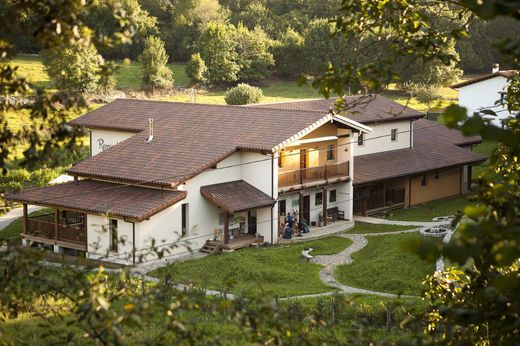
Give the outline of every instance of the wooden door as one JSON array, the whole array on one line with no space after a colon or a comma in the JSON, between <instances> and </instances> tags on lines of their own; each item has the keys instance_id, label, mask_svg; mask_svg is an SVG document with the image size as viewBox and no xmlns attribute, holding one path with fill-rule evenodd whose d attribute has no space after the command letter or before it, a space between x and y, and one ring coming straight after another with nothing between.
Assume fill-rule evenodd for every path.
<instances>
[{"instance_id":1,"label":"wooden door","mask_svg":"<svg viewBox=\"0 0 520 346\"><path fill-rule=\"evenodd\" d=\"M310 195L307 195L303 197L303 218L306 222L306 223L310 225Z\"/></svg>"}]
</instances>

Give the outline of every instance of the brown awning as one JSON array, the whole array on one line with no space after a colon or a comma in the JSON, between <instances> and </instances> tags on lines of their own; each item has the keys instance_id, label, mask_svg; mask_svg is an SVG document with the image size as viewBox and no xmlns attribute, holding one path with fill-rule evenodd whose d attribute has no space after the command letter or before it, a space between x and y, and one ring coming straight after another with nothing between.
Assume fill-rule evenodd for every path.
<instances>
[{"instance_id":1,"label":"brown awning","mask_svg":"<svg viewBox=\"0 0 520 346\"><path fill-rule=\"evenodd\" d=\"M229 182L203 186L201 188L201 194L211 202L225 211L232 214L238 212L257 208L271 206L276 202L268 195L253 186L242 180L238 180Z\"/></svg>"},{"instance_id":2,"label":"brown awning","mask_svg":"<svg viewBox=\"0 0 520 346\"><path fill-rule=\"evenodd\" d=\"M180 191L163 190L90 180L81 180L79 181L25 190L6 196L7 200L18 202L79 211L87 213L106 214L127 219L131 221L142 221L178 202L186 197L187 193Z\"/></svg>"}]
</instances>

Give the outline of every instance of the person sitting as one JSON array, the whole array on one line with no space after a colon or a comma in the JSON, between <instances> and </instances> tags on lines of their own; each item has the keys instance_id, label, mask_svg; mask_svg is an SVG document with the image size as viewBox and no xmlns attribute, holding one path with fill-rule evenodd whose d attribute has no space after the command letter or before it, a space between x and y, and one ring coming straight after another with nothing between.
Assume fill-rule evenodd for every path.
<instances>
[{"instance_id":1,"label":"person sitting","mask_svg":"<svg viewBox=\"0 0 520 346\"><path fill-rule=\"evenodd\" d=\"M283 239L291 239L293 231L292 232L292 227L289 227L289 223L286 223L285 229L283 235Z\"/></svg>"},{"instance_id":2,"label":"person sitting","mask_svg":"<svg viewBox=\"0 0 520 346\"><path fill-rule=\"evenodd\" d=\"M306 224L304 220L303 220L299 222L298 226L301 233L309 233L310 230L308 225Z\"/></svg>"}]
</instances>

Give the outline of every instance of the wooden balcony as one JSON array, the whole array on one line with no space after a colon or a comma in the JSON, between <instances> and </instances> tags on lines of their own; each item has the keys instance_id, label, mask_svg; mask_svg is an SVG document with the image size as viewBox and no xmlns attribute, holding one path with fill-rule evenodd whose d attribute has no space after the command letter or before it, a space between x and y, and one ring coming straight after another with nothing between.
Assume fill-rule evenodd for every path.
<instances>
[{"instance_id":1,"label":"wooden balcony","mask_svg":"<svg viewBox=\"0 0 520 346\"><path fill-rule=\"evenodd\" d=\"M86 215L81 213L66 211L58 211L57 209L54 213L50 213L33 216L26 216L24 220L24 232L22 235L26 240L55 245L82 251L87 251L87 238Z\"/></svg>"},{"instance_id":2,"label":"wooden balcony","mask_svg":"<svg viewBox=\"0 0 520 346\"><path fill-rule=\"evenodd\" d=\"M378 213L384 210L402 207L405 205L405 188L398 188L396 189L391 189L384 191L375 192L363 197L355 197L353 203L353 210L354 214L367 215Z\"/></svg>"},{"instance_id":3,"label":"wooden balcony","mask_svg":"<svg viewBox=\"0 0 520 346\"><path fill-rule=\"evenodd\" d=\"M349 177L349 162L340 162L342 163L328 164L323 166L311 167L288 171L281 171L278 175L278 188L286 188L299 185L302 185L314 182L325 181L342 177Z\"/></svg>"}]
</instances>

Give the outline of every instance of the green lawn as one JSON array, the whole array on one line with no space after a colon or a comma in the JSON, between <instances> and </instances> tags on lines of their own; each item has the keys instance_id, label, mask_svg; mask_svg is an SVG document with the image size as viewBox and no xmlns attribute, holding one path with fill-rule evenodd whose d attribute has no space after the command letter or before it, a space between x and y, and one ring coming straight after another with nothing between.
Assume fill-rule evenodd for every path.
<instances>
[{"instance_id":1,"label":"green lawn","mask_svg":"<svg viewBox=\"0 0 520 346\"><path fill-rule=\"evenodd\" d=\"M11 223L7 227L0 231L0 244L5 240L12 244L21 244L21 238L20 234L22 233L23 229L23 218L19 218ZM33 212L28 215L32 216L39 215L48 213L54 211L49 208L45 208L40 210Z\"/></svg>"},{"instance_id":2,"label":"green lawn","mask_svg":"<svg viewBox=\"0 0 520 346\"><path fill-rule=\"evenodd\" d=\"M422 237L418 234L399 234L397 235L390 235L369 237L367 246L352 255L353 263L337 267L335 274L335 278L340 282L347 285L355 287L399 294L419 295L422 287L421 283L425 275L432 273L435 269L435 263L422 260L416 255L408 252L401 247L408 241Z\"/></svg>"},{"instance_id":3,"label":"green lawn","mask_svg":"<svg viewBox=\"0 0 520 346\"><path fill-rule=\"evenodd\" d=\"M128 64L124 63L117 63L118 69L115 75L117 83L116 86L117 89L140 89L140 84L139 77L141 70L141 64L133 62ZM167 66L173 71L174 85L180 87L186 86L191 83L185 72L185 65L183 64L174 63Z\"/></svg>"},{"instance_id":4,"label":"green lawn","mask_svg":"<svg viewBox=\"0 0 520 346\"><path fill-rule=\"evenodd\" d=\"M431 221L433 218L438 216L453 215L463 210L464 206L468 204L468 196L458 196L452 198L437 200L402 209L392 211L385 215L378 215L378 217L384 217L391 220L414 221Z\"/></svg>"},{"instance_id":5,"label":"green lawn","mask_svg":"<svg viewBox=\"0 0 520 346\"><path fill-rule=\"evenodd\" d=\"M319 277L321 266L304 260L301 255L301 251L308 246L314 248L313 255L321 254L325 255L337 253L350 246L352 242L348 239L337 237L330 237L322 239L288 245L282 245L271 247L249 248L225 254L208 256L201 259L187 261L156 270L148 275L165 278L169 275L169 280L177 283L192 284L197 287L219 290L226 290L238 293L250 295L258 294L282 297L333 291L332 288L322 283Z\"/></svg>"},{"instance_id":6,"label":"green lawn","mask_svg":"<svg viewBox=\"0 0 520 346\"><path fill-rule=\"evenodd\" d=\"M47 88L52 87L52 83L49 78L42 63L40 58L36 56L20 56L10 61L13 66L18 66L18 72L20 75L29 79L29 81L40 87L44 87Z\"/></svg>"},{"instance_id":7,"label":"green lawn","mask_svg":"<svg viewBox=\"0 0 520 346\"><path fill-rule=\"evenodd\" d=\"M483 142L477 145L473 148L473 151L489 157L490 156L492 151L496 148L497 144L497 141L483 140ZM476 179L486 168L489 162L485 162L480 165L474 166L472 168L472 179Z\"/></svg>"},{"instance_id":8,"label":"green lawn","mask_svg":"<svg viewBox=\"0 0 520 346\"><path fill-rule=\"evenodd\" d=\"M413 229L418 227L412 226L386 225L384 224L372 224L359 222L355 222L355 227L344 232L344 233L355 234L367 234L374 233L391 232L395 232L405 230Z\"/></svg>"}]
</instances>

